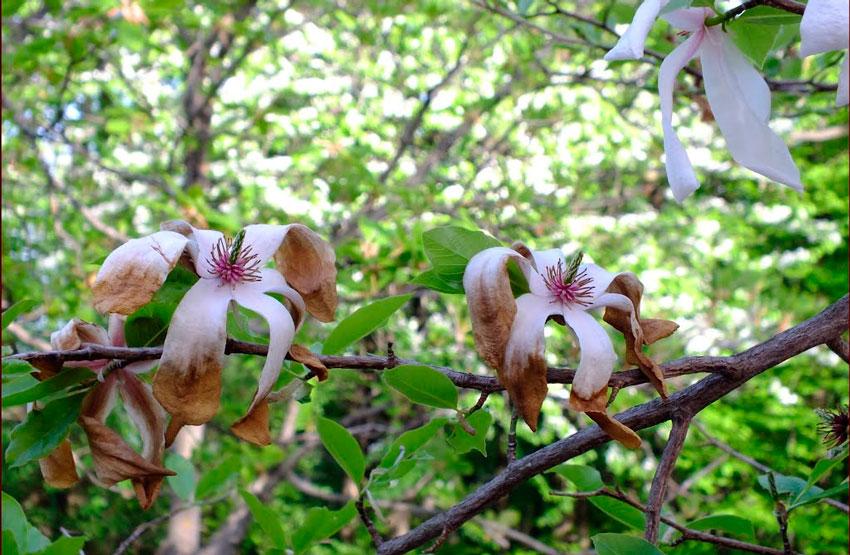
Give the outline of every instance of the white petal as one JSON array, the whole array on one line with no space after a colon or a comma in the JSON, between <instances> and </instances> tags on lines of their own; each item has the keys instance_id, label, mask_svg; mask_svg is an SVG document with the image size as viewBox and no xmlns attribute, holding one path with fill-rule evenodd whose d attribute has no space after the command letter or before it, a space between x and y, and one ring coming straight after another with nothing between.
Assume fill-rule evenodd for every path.
<instances>
[{"instance_id":1,"label":"white petal","mask_svg":"<svg viewBox=\"0 0 850 555\"><path fill-rule=\"evenodd\" d=\"M526 277L528 281L530 291L536 295L547 297L551 296L542 277L546 275L547 268L557 266L559 262L565 270L565 259L563 253L560 249L550 249L541 251L532 251L532 253L537 270L536 271L529 266L527 270Z\"/></svg>"},{"instance_id":2,"label":"white petal","mask_svg":"<svg viewBox=\"0 0 850 555\"><path fill-rule=\"evenodd\" d=\"M838 88L836 98L836 106L843 106L848 104L848 69L848 62L850 62L850 53L846 53L843 62L838 82Z\"/></svg>"},{"instance_id":3,"label":"white petal","mask_svg":"<svg viewBox=\"0 0 850 555\"><path fill-rule=\"evenodd\" d=\"M282 294L288 300L292 303L292 308L295 314L293 318L297 330L303 321L303 317L306 311L306 306L304 300L298 292L287 284L283 276L276 269L266 268L261 271L261 280L257 282L246 282L236 285L237 297L240 291L244 291L259 294L271 292Z\"/></svg>"},{"instance_id":4,"label":"white petal","mask_svg":"<svg viewBox=\"0 0 850 555\"><path fill-rule=\"evenodd\" d=\"M248 309L258 313L267 320L269 327L269 348L259 382L258 389L248 411L249 414L258 403L264 399L274 386L279 376L284 359L291 345L295 330L292 318L284 306L274 299L265 295L240 288L236 290L236 302Z\"/></svg>"},{"instance_id":5,"label":"white petal","mask_svg":"<svg viewBox=\"0 0 850 555\"><path fill-rule=\"evenodd\" d=\"M658 81L661 109L661 114L664 139L666 173L674 196L677 201L681 202L696 190L699 185L688 157L672 126L673 94L676 76L695 55L703 40L705 33L702 27L671 52L663 61L660 67Z\"/></svg>"},{"instance_id":6,"label":"white petal","mask_svg":"<svg viewBox=\"0 0 850 555\"><path fill-rule=\"evenodd\" d=\"M285 236L289 230L290 226L286 225L255 224L244 227L245 233L245 244L251 247L253 253L257 255L260 259L262 264L271 258L278 250Z\"/></svg>"},{"instance_id":7,"label":"white petal","mask_svg":"<svg viewBox=\"0 0 850 555\"><path fill-rule=\"evenodd\" d=\"M114 346L121 347L126 347L126 342L124 332L124 325L126 320L126 316L117 313L109 314L107 330L108 328L109 343Z\"/></svg>"},{"instance_id":8,"label":"white petal","mask_svg":"<svg viewBox=\"0 0 850 555\"><path fill-rule=\"evenodd\" d=\"M213 277L210 272L210 266L208 262L212 255L214 249L219 242L224 240L224 235L220 232L212 230L199 229L192 226L186 222L178 220L164 222L160 226L161 229L178 233L190 240L187 249L195 266L196 272L199 276L206 278Z\"/></svg>"},{"instance_id":9,"label":"white petal","mask_svg":"<svg viewBox=\"0 0 850 555\"><path fill-rule=\"evenodd\" d=\"M743 99L751 97L758 99L763 95L763 87L754 83L763 80L748 70L746 75L741 74L749 65L737 48L722 30L711 28L708 32L701 49L701 57L706 95L717 123L726 140L730 154L740 164L773 180L801 191L800 174L785 144L770 128L763 117L764 99L756 100L754 106Z\"/></svg>"},{"instance_id":10,"label":"white petal","mask_svg":"<svg viewBox=\"0 0 850 555\"><path fill-rule=\"evenodd\" d=\"M533 294L524 294L516 299L517 307L517 313L512 326L505 353L505 375L511 381L521 379L522 375L512 375L511 372L523 368L530 357L537 357L542 359L544 355L544 326L549 315L560 315L562 311L560 303L553 303L546 299Z\"/></svg>"},{"instance_id":11,"label":"white petal","mask_svg":"<svg viewBox=\"0 0 850 555\"><path fill-rule=\"evenodd\" d=\"M675 10L661 17L676 28L691 32L695 32L704 28L704 20L714 15L711 9L707 8L690 8L686 9Z\"/></svg>"},{"instance_id":12,"label":"white petal","mask_svg":"<svg viewBox=\"0 0 850 555\"><path fill-rule=\"evenodd\" d=\"M583 274L591 279L590 287L592 288L591 298L595 299L604 293L614 279L619 274L613 274L595 264L581 264L579 268L578 274Z\"/></svg>"},{"instance_id":13,"label":"white petal","mask_svg":"<svg viewBox=\"0 0 850 555\"><path fill-rule=\"evenodd\" d=\"M572 391L583 399L590 399L607 385L617 359L610 339L605 331L597 321L586 311L565 309L563 315L566 323L573 332L577 339L581 350L580 361L572 386Z\"/></svg>"},{"instance_id":14,"label":"white petal","mask_svg":"<svg viewBox=\"0 0 850 555\"><path fill-rule=\"evenodd\" d=\"M848 30L850 26L847 0L808 0L800 25L801 42L800 47L800 55L804 57L819 53L844 49L848 48Z\"/></svg>"},{"instance_id":15,"label":"white petal","mask_svg":"<svg viewBox=\"0 0 850 555\"><path fill-rule=\"evenodd\" d=\"M661 9L667 4L669 0L645 0L637 9L630 25L626 31L620 38L617 43L603 58L607 61L634 59L640 59L643 55L645 42L648 34L655 22Z\"/></svg>"}]
</instances>

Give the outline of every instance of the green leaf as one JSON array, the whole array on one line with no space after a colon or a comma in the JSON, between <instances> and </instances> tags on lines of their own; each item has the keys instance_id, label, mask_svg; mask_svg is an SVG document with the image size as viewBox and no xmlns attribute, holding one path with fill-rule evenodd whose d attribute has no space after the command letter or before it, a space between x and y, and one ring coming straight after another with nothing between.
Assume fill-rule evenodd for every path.
<instances>
[{"instance_id":1,"label":"green leaf","mask_svg":"<svg viewBox=\"0 0 850 555\"><path fill-rule=\"evenodd\" d=\"M21 553L14 536L11 530L5 530L5 528L2 532L2 551L3 555L19 555Z\"/></svg>"},{"instance_id":2,"label":"green leaf","mask_svg":"<svg viewBox=\"0 0 850 555\"><path fill-rule=\"evenodd\" d=\"M492 415L486 410L480 409L466 418L467 422L475 431L475 435L471 435L459 424L455 424L453 433L447 440L448 444L459 454L464 454L474 449L478 451L486 457L486 438L487 432L493 420Z\"/></svg>"},{"instance_id":3,"label":"green leaf","mask_svg":"<svg viewBox=\"0 0 850 555\"><path fill-rule=\"evenodd\" d=\"M413 402L433 407L453 409L457 408L458 396L457 389L449 378L437 370L425 366L415 365L402 365L384 372L382 378L386 383L404 395Z\"/></svg>"},{"instance_id":4,"label":"green leaf","mask_svg":"<svg viewBox=\"0 0 850 555\"><path fill-rule=\"evenodd\" d=\"M128 317L125 323L125 336L128 347L141 347L154 346L163 344L169 323L174 311L182 298L188 290L198 279L192 272L177 266L168 276L162 287L156 293L150 303L146 304Z\"/></svg>"},{"instance_id":5,"label":"green leaf","mask_svg":"<svg viewBox=\"0 0 850 555\"><path fill-rule=\"evenodd\" d=\"M554 468L554 471L573 483L581 492L595 491L603 487L604 483L599 472L595 469L584 465L562 464Z\"/></svg>"},{"instance_id":6,"label":"green leaf","mask_svg":"<svg viewBox=\"0 0 850 555\"><path fill-rule=\"evenodd\" d=\"M806 484L800 492L795 497L794 502L797 502L805 494L822 478L836 466L845 460L848 456L848 446L845 445L843 449L832 458L825 458L818 461L815 465L810 474Z\"/></svg>"},{"instance_id":7,"label":"green leaf","mask_svg":"<svg viewBox=\"0 0 850 555\"><path fill-rule=\"evenodd\" d=\"M43 409L29 412L26 418L12 430L10 440L5 451L5 459L14 468L48 455L66 436L71 426L79 415L83 398L86 393L80 393L75 395L55 400L47 404Z\"/></svg>"},{"instance_id":8,"label":"green leaf","mask_svg":"<svg viewBox=\"0 0 850 555\"><path fill-rule=\"evenodd\" d=\"M589 498L589 502L600 510L616 520L628 526L637 530L643 530L645 526L645 516L640 510L620 500L606 496L595 496Z\"/></svg>"},{"instance_id":9,"label":"green leaf","mask_svg":"<svg viewBox=\"0 0 850 555\"><path fill-rule=\"evenodd\" d=\"M802 16L767 6L757 6L747 10L740 16L738 22L744 21L750 23L764 25L775 25L798 24L801 20Z\"/></svg>"},{"instance_id":10,"label":"green leaf","mask_svg":"<svg viewBox=\"0 0 850 555\"><path fill-rule=\"evenodd\" d=\"M241 467L240 459L234 455L229 457L219 465L208 471L203 473L200 478L195 489L196 499L203 499L215 492L220 490L232 477L238 473Z\"/></svg>"},{"instance_id":11,"label":"green leaf","mask_svg":"<svg viewBox=\"0 0 850 555\"><path fill-rule=\"evenodd\" d=\"M169 476L166 478L169 485L178 497L186 501L191 501L194 495L197 482L197 477L195 469L193 465L190 461L176 453L169 453L165 461L165 467L177 472L175 476Z\"/></svg>"},{"instance_id":12,"label":"green leaf","mask_svg":"<svg viewBox=\"0 0 850 555\"><path fill-rule=\"evenodd\" d=\"M49 540L36 528L29 523L22 508L15 498L2 491L2 528L4 532L3 552L6 553L6 531L11 535L17 548L20 553L30 553L38 551L50 544Z\"/></svg>"},{"instance_id":13,"label":"green leaf","mask_svg":"<svg viewBox=\"0 0 850 555\"><path fill-rule=\"evenodd\" d=\"M263 504L256 496L245 490L240 490L240 494L247 505L253 517L270 539L272 544L276 546L282 546L286 544L286 534L280 522L279 516L270 508Z\"/></svg>"},{"instance_id":14,"label":"green leaf","mask_svg":"<svg viewBox=\"0 0 850 555\"><path fill-rule=\"evenodd\" d=\"M2 329L6 329L10 324L22 314L30 311L38 305L38 301L31 299L23 299L7 308L0 317L2 324Z\"/></svg>"},{"instance_id":15,"label":"green leaf","mask_svg":"<svg viewBox=\"0 0 850 555\"><path fill-rule=\"evenodd\" d=\"M86 542L86 538L79 536L69 537L65 536L58 539L39 552L39 555L78 555Z\"/></svg>"},{"instance_id":16,"label":"green leaf","mask_svg":"<svg viewBox=\"0 0 850 555\"><path fill-rule=\"evenodd\" d=\"M322 417L317 418L317 428L321 442L337 463L352 479L359 486L363 479L365 470L365 458L361 449L356 440L347 429L332 420Z\"/></svg>"},{"instance_id":17,"label":"green leaf","mask_svg":"<svg viewBox=\"0 0 850 555\"><path fill-rule=\"evenodd\" d=\"M381 460L378 467L386 471L381 478L398 477L404 473L397 466L403 461L408 460L420 449L435 437L448 420L443 417L438 417L420 427L409 430L403 433L394 440Z\"/></svg>"},{"instance_id":18,"label":"green leaf","mask_svg":"<svg viewBox=\"0 0 850 555\"><path fill-rule=\"evenodd\" d=\"M4 408L23 404L42 399L48 396L80 383L88 379L93 379L95 375L90 369L84 368L69 368L44 381L38 381L30 387L21 391L7 391L7 387L3 389L2 398L2 405Z\"/></svg>"},{"instance_id":19,"label":"green leaf","mask_svg":"<svg viewBox=\"0 0 850 555\"><path fill-rule=\"evenodd\" d=\"M2 393L5 396L10 396L19 392L25 391L35 386L41 382L31 375L27 374L26 375L18 376L3 384Z\"/></svg>"},{"instance_id":20,"label":"green leaf","mask_svg":"<svg viewBox=\"0 0 850 555\"><path fill-rule=\"evenodd\" d=\"M2 360L2 375L4 380L8 378L31 374L37 370L27 362L19 359Z\"/></svg>"},{"instance_id":21,"label":"green leaf","mask_svg":"<svg viewBox=\"0 0 850 555\"><path fill-rule=\"evenodd\" d=\"M425 286L427 288L438 292L450 294L463 294L463 288L462 281L455 280L451 280L437 273L433 268L420 274L413 279L412 283Z\"/></svg>"},{"instance_id":22,"label":"green leaf","mask_svg":"<svg viewBox=\"0 0 850 555\"><path fill-rule=\"evenodd\" d=\"M502 245L499 241L479 230L472 230L455 226L447 226L430 230L423 233L423 244L425 253L433 267L432 272L447 284L450 284L451 291L442 292L463 293L462 280L466 265L473 256L484 249Z\"/></svg>"},{"instance_id":23,"label":"green leaf","mask_svg":"<svg viewBox=\"0 0 850 555\"><path fill-rule=\"evenodd\" d=\"M590 537L598 555L665 555L659 549L642 538L632 536L624 534L608 533L603 533Z\"/></svg>"},{"instance_id":24,"label":"green leaf","mask_svg":"<svg viewBox=\"0 0 850 555\"><path fill-rule=\"evenodd\" d=\"M692 3L692 0L671 0L659 11L659 17L661 16L680 9L685 9L690 7Z\"/></svg>"},{"instance_id":25,"label":"green leaf","mask_svg":"<svg viewBox=\"0 0 850 555\"><path fill-rule=\"evenodd\" d=\"M323 348L323 354L336 354L354 342L364 337L385 323L389 317L404 305L411 297L410 293L381 299L359 309L346 318L342 320L330 334L324 343Z\"/></svg>"},{"instance_id":26,"label":"green leaf","mask_svg":"<svg viewBox=\"0 0 850 555\"><path fill-rule=\"evenodd\" d=\"M353 501L349 501L346 505L337 511L333 511L326 508L314 507L308 511L303 523L293 535L293 547L296 553L302 553L315 543L336 534L343 527L354 518L356 511Z\"/></svg>"},{"instance_id":27,"label":"green leaf","mask_svg":"<svg viewBox=\"0 0 850 555\"><path fill-rule=\"evenodd\" d=\"M789 511L805 505L838 495L846 494L848 491L848 484L846 480L842 484L826 490L816 491L821 489L813 487L804 494L801 494L788 508Z\"/></svg>"},{"instance_id":28,"label":"green leaf","mask_svg":"<svg viewBox=\"0 0 850 555\"><path fill-rule=\"evenodd\" d=\"M750 520L734 515L719 514L707 516L690 522L685 526L691 529L704 531L709 530L715 530L727 532L731 534L745 537L750 539L754 539L754 528L753 524Z\"/></svg>"}]
</instances>

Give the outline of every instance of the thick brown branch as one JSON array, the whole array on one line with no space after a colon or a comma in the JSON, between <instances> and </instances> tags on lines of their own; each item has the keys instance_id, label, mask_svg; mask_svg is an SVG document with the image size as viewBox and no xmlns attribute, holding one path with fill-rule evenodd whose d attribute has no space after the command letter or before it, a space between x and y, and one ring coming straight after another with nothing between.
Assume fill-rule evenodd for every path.
<instances>
[{"instance_id":1,"label":"thick brown branch","mask_svg":"<svg viewBox=\"0 0 850 555\"><path fill-rule=\"evenodd\" d=\"M673 425L660 461L653 479L645 512L646 516L646 523L645 536L646 540L656 544L662 506L666 497L667 484L669 480L687 436L690 421L690 417L682 414L676 414L673 418Z\"/></svg>"},{"instance_id":2,"label":"thick brown branch","mask_svg":"<svg viewBox=\"0 0 850 555\"><path fill-rule=\"evenodd\" d=\"M666 400L656 399L619 414L617 419L634 430L641 430L670 419L676 410L683 410L690 414L694 414L736 389L757 375L792 357L832 339L845 331L847 326L848 297L845 296L813 318L741 353L723 359L734 371L726 375L714 374L672 395ZM405 553L439 536L444 529L455 529L507 494L514 488L535 475L611 440L598 426L589 426L575 434L544 447L516 461L453 507L427 520L407 534L385 541L378 552L382 555Z\"/></svg>"}]
</instances>

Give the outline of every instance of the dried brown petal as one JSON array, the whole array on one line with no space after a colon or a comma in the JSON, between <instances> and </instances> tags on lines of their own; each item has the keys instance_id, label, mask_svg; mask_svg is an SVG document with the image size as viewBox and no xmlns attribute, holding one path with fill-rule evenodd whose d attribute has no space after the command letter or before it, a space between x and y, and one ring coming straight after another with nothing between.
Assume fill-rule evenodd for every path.
<instances>
[{"instance_id":1,"label":"dried brown petal","mask_svg":"<svg viewBox=\"0 0 850 555\"><path fill-rule=\"evenodd\" d=\"M39 460L39 465L45 481L48 485L58 488L68 488L72 486L79 480L72 452L70 441L65 439L47 456Z\"/></svg>"},{"instance_id":2,"label":"dried brown petal","mask_svg":"<svg viewBox=\"0 0 850 555\"><path fill-rule=\"evenodd\" d=\"M292 224L288 226L282 242L274 257L277 265L287 282L303 297L308 311L320 321L329 322L333 320L338 302L336 287L335 253L329 244L313 231L301 224Z\"/></svg>"},{"instance_id":3,"label":"dried brown petal","mask_svg":"<svg viewBox=\"0 0 850 555\"><path fill-rule=\"evenodd\" d=\"M294 344L289 348L289 354L293 360L302 364L312 371L317 377L319 381L323 381L327 379L328 375L328 370L315 353L314 353L302 345Z\"/></svg>"},{"instance_id":4,"label":"dried brown petal","mask_svg":"<svg viewBox=\"0 0 850 555\"><path fill-rule=\"evenodd\" d=\"M260 446L271 445L271 438L269 430L269 409L268 402L264 399L256 404L253 410L232 425L231 430L235 435L241 439Z\"/></svg>"},{"instance_id":5,"label":"dried brown petal","mask_svg":"<svg viewBox=\"0 0 850 555\"><path fill-rule=\"evenodd\" d=\"M148 236L131 240L119 247L108 256L101 267L93 286L94 307L102 313L116 313L128 315L149 302L162 285L169 273L179 261L187 243L187 238L173 231L161 231Z\"/></svg>"},{"instance_id":6,"label":"dried brown petal","mask_svg":"<svg viewBox=\"0 0 850 555\"><path fill-rule=\"evenodd\" d=\"M638 449L641 445L641 439L635 432L623 424L609 416L606 411L600 412L588 411L587 415L603 429L609 436L629 449Z\"/></svg>"},{"instance_id":7,"label":"dried brown petal","mask_svg":"<svg viewBox=\"0 0 850 555\"><path fill-rule=\"evenodd\" d=\"M52 333L50 339L51 347L56 350L72 350L79 349L83 343L89 343L105 345L109 345L109 338L106 330L100 326L86 322L78 318L73 318L64 327L57 331Z\"/></svg>"}]
</instances>

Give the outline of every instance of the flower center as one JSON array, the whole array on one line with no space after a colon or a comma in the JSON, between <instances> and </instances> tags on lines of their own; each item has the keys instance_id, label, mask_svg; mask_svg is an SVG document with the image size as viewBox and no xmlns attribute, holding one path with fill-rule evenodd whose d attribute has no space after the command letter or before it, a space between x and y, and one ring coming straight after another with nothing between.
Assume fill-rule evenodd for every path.
<instances>
[{"instance_id":1,"label":"flower center","mask_svg":"<svg viewBox=\"0 0 850 555\"><path fill-rule=\"evenodd\" d=\"M563 262L559 260L556 266L547 266L543 281L550 292L555 298L552 302L560 302L566 304L577 304L581 306L590 306L593 292L592 279L586 275L585 269L579 270L579 266L583 257L583 253L579 251L569 262L565 268Z\"/></svg>"},{"instance_id":2,"label":"flower center","mask_svg":"<svg viewBox=\"0 0 850 555\"><path fill-rule=\"evenodd\" d=\"M221 238L215 245L206 261L210 268L211 273L225 284L232 285L243 282L256 282L261 280L260 269L260 259L252 250L250 246L244 245L245 230L241 230L233 240Z\"/></svg>"}]
</instances>

